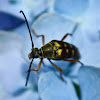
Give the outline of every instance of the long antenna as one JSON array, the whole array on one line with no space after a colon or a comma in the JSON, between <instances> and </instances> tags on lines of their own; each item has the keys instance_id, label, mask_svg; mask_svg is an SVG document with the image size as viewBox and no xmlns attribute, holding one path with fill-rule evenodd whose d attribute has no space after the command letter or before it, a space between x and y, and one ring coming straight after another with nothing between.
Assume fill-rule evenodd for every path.
<instances>
[{"instance_id":1,"label":"long antenna","mask_svg":"<svg viewBox=\"0 0 100 100\"><path fill-rule=\"evenodd\" d=\"M21 13L22 13L26 21L27 26L29 31L30 36L32 45L32 48L34 48L34 46L31 33L28 23L28 22L24 13L21 9L20 12ZM27 76L25 86L27 86L28 81L30 73L31 66L33 61L33 58L30 64Z\"/></svg>"},{"instance_id":2,"label":"long antenna","mask_svg":"<svg viewBox=\"0 0 100 100\"><path fill-rule=\"evenodd\" d=\"M31 33L28 22L26 17L23 11L21 10L20 9L20 13L22 13L26 21L26 22L29 32L32 44L32 48L34 48L34 46Z\"/></svg>"},{"instance_id":3,"label":"long antenna","mask_svg":"<svg viewBox=\"0 0 100 100\"><path fill-rule=\"evenodd\" d=\"M28 74L26 80L25 86L27 86L28 81L30 73L31 66L33 61L33 58L32 60L29 67Z\"/></svg>"}]
</instances>

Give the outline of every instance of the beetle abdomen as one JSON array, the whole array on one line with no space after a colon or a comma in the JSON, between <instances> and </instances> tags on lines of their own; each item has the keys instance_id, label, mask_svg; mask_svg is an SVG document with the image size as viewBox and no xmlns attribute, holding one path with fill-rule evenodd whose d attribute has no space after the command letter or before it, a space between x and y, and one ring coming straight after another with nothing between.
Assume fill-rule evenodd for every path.
<instances>
[{"instance_id":1,"label":"beetle abdomen","mask_svg":"<svg viewBox=\"0 0 100 100\"><path fill-rule=\"evenodd\" d=\"M54 60L60 60L70 58L75 58L79 57L79 52L77 48L73 45L68 43L56 40L52 40L50 43L52 44L54 55Z\"/></svg>"},{"instance_id":2,"label":"beetle abdomen","mask_svg":"<svg viewBox=\"0 0 100 100\"><path fill-rule=\"evenodd\" d=\"M46 44L40 48L40 49L42 53L41 57L43 58L47 58L57 60L63 60L69 58L78 58L79 56L79 52L77 48L73 45L68 43L56 40L52 40L52 41Z\"/></svg>"}]
</instances>

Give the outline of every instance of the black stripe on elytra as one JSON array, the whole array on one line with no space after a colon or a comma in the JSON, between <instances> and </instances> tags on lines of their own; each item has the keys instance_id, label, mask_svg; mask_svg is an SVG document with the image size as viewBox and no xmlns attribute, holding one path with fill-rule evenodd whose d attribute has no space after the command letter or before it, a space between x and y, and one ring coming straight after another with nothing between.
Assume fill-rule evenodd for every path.
<instances>
[{"instance_id":1,"label":"black stripe on elytra","mask_svg":"<svg viewBox=\"0 0 100 100\"><path fill-rule=\"evenodd\" d=\"M68 58L71 58L72 56L72 50L69 43L68 45L67 43L67 49L69 50L68 54Z\"/></svg>"},{"instance_id":2,"label":"black stripe on elytra","mask_svg":"<svg viewBox=\"0 0 100 100\"><path fill-rule=\"evenodd\" d=\"M61 54L62 58L65 58L67 56L66 49L64 45L64 42L60 41L56 41L62 46L58 48L61 49L62 49L62 53Z\"/></svg>"},{"instance_id":3,"label":"black stripe on elytra","mask_svg":"<svg viewBox=\"0 0 100 100\"><path fill-rule=\"evenodd\" d=\"M78 55L78 51L76 47L74 45L73 47L74 53L73 57L77 57Z\"/></svg>"}]
</instances>

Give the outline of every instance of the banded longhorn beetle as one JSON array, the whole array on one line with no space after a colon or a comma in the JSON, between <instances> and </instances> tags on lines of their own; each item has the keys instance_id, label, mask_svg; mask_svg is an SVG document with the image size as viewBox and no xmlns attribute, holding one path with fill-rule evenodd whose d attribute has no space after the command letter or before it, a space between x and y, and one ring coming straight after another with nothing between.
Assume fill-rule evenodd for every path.
<instances>
[{"instance_id":1,"label":"banded longhorn beetle","mask_svg":"<svg viewBox=\"0 0 100 100\"><path fill-rule=\"evenodd\" d=\"M46 44L45 43L45 36L43 35L37 35L35 31L32 29L32 31L35 35L37 37L42 37L43 46L39 49L38 48L34 48L34 44L32 38L31 32L29 27L28 22L25 15L23 11L21 9L20 13L22 13L24 17L28 28L31 41L32 45L31 54L30 52L28 56L30 60L31 59L32 59L29 67L29 70L27 71L28 73L26 80L26 82L25 86L27 86L28 81L30 73L30 71L39 71L40 68L42 63L43 63L43 58L47 58L52 65L57 69L60 71L60 76L62 80L64 80L62 76L62 74L63 70L53 63L51 60L60 60L72 62L78 62L82 65L84 64L77 59L75 58L78 58L80 55L77 47L73 45L66 42L64 42L64 40L68 35L72 36L72 34L68 33L64 35L62 39L60 41L58 40L53 40L49 42ZM32 61L33 63L34 58L39 58L41 59L37 67L37 69L31 69ZM67 59L69 58L74 58L72 59Z\"/></svg>"}]
</instances>

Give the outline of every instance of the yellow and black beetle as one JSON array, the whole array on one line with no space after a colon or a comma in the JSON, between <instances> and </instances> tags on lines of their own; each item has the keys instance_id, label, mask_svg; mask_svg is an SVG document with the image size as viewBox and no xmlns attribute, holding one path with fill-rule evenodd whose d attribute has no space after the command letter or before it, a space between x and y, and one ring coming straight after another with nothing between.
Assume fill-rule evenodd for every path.
<instances>
[{"instance_id":1,"label":"yellow and black beetle","mask_svg":"<svg viewBox=\"0 0 100 100\"><path fill-rule=\"evenodd\" d=\"M62 69L58 67L58 66L51 62L51 58L53 60L60 60L72 62L78 62L83 65L84 64L79 61L80 60L75 59L76 58L78 58L80 55L78 50L77 47L74 46L74 45L64 42L63 41L68 35L73 35L69 33L68 33L64 35L64 36L61 40L61 41L55 40L53 40L46 44L45 45L45 41L44 43L45 39L44 35L37 35L33 29L32 32L38 37L42 37L43 46L39 49L38 48L34 48L34 46L31 33L26 17L24 13L22 12L24 11L20 11L24 16L26 21L30 36L32 44L32 48L31 53L30 52L28 56L30 60L31 58L32 60L30 64L27 77L25 86L27 86L28 80L30 73L30 71L37 71L39 70L41 65L43 62L43 58L47 58L54 67L60 71L60 75L63 81L62 74ZM39 58L41 59L38 65L37 69L31 69L31 66L34 58ZM70 59L68 61L68 58L74 58L74 59Z\"/></svg>"}]
</instances>

